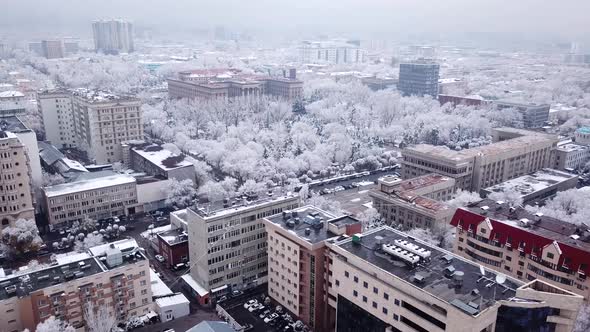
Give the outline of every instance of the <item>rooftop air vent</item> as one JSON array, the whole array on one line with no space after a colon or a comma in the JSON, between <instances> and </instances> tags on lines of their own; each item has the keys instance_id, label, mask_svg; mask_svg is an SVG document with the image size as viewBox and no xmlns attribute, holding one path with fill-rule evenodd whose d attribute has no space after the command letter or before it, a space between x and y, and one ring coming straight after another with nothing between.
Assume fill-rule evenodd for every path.
<instances>
[{"instance_id":1,"label":"rooftop air vent","mask_svg":"<svg viewBox=\"0 0 590 332\"><path fill-rule=\"evenodd\" d=\"M519 220L519 224L523 227L528 228L526 227L530 227L530 220L526 218L523 218Z\"/></svg>"},{"instance_id":2,"label":"rooftop air vent","mask_svg":"<svg viewBox=\"0 0 590 332\"><path fill-rule=\"evenodd\" d=\"M305 235L310 235L311 233L311 229L309 228L305 228Z\"/></svg>"},{"instance_id":3,"label":"rooftop air vent","mask_svg":"<svg viewBox=\"0 0 590 332\"><path fill-rule=\"evenodd\" d=\"M462 287L463 283L464 273L463 271L455 271L453 275L453 279L455 287Z\"/></svg>"},{"instance_id":4,"label":"rooftop air vent","mask_svg":"<svg viewBox=\"0 0 590 332\"><path fill-rule=\"evenodd\" d=\"M484 215L486 215L489 209L489 206L482 206L481 209L481 213Z\"/></svg>"}]
</instances>

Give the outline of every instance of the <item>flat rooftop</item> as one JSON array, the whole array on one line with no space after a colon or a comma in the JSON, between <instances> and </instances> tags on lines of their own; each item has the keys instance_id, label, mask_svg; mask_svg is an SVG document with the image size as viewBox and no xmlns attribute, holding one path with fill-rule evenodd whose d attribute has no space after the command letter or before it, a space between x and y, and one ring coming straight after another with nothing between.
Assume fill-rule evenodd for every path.
<instances>
[{"instance_id":1,"label":"flat rooftop","mask_svg":"<svg viewBox=\"0 0 590 332\"><path fill-rule=\"evenodd\" d=\"M160 168L165 171L168 171L180 168L192 166L192 163L186 160L184 155L178 155L174 154L170 151L158 145L151 144L153 145L148 145L135 147L131 150L150 162L152 164Z\"/></svg>"},{"instance_id":2,"label":"flat rooftop","mask_svg":"<svg viewBox=\"0 0 590 332\"><path fill-rule=\"evenodd\" d=\"M371 191L371 195L380 196L384 196L390 199L399 201L407 203L420 208L434 212L434 213L451 209L451 207L443 202L438 201L424 196L418 195L411 191L394 191L391 193L384 192L380 190L375 189Z\"/></svg>"},{"instance_id":3,"label":"flat rooftop","mask_svg":"<svg viewBox=\"0 0 590 332\"><path fill-rule=\"evenodd\" d=\"M517 288L523 285L520 281L507 277L505 282L501 286L495 283L497 272L485 268L485 276L481 275L480 266L435 246L431 246L421 241L417 240L387 226L383 226L362 234L360 244L353 243L352 237L334 244L339 247L377 267L430 294L457 307L468 315L476 315L500 300L506 300L515 296ZM411 244L430 251L430 260L423 260L414 267L409 266L380 249L381 244L395 244L395 240L404 240ZM457 275L458 271L463 272L461 287L456 287L454 277L446 276ZM416 276L422 281L417 281Z\"/></svg>"},{"instance_id":4,"label":"flat rooftop","mask_svg":"<svg viewBox=\"0 0 590 332\"><path fill-rule=\"evenodd\" d=\"M72 95L81 98L87 102L92 104L97 103L108 103L126 101L134 101L138 102L140 101L137 97L122 95L116 95L109 92L98 90L94 90L83 88L72 89Z\"/></svg>"},{"instance_id":5,"label":"flat rooftop","mask_svg":"<svg viewBox=\"0 0 590 332\"><path fill-rule=\"evenodd\" d=\"M327 223L333 220L336 225L341 225L359 223L356 219L348 217L343 218L337 218L333 215L327 212L312 206L305 206L293 210L267 217L267 220L298 236L300 238L312 244L318 243L330 238L339 236L329 231Z\"/></svg>"},{"instance_id":6,"label":"flat rooftop","mask_svg":"<svg viewBox=\"0 0 590 332\"><path fill-rule=\"evenodd\" d=\"M78 178L76 181L43 188L45 193L48 198L80 192L93 190L128 184L133 184L136 182L133 176L121 174L116 174L97 178L83 179ZM81 173L85 175L89 173Z\"/></svg>"},{"instance_id":7,"label":"flat rooftop","mask_svg":"<svg viewBox=\"0 0 590 332\"><path fill-rule=\"evenodd\" d=\"M430 173L425 175L405 180L399 183L399 189L406 191L413 191L438 184L448 182L452 179L451 178L438 174L434 173Z\"/></svg>"},{"instance_id":8,"label":"flat rooftop","mask_svg":"<svg viewBox=\"0 0 590 332\"><path fill-rule=\"evenodd\" d=\"M227 216L244 212L253 209L255 209L270 205L281 203L285 201L292 200L298 201L299 197L298 194L287 193L286 195L280 195L280 189L277 189L273 195L274 196L266 196L263 194L251 200L243 199L237 199L233 201L228 201L226 208L224 201L217 201L210 203L198 204L188 208L205 220L213 219L219 217Z\"/></svg>"},{"instance_id":9,"label":"flat rooftop","mask_svg":"<svg viewBox=\"0 0 590 332\"><path fill-rule=\"evenodd\" d=\"M170 246L185 242L188 242L188 236L186 232L181 228L176 228L168 231L163 232L157 234L158 238L160 238Z\"/></svg>"},{"instance_id":10,"label":"flat rooftop","mask_svg":"<svg viewBox=\"0 0 590 332\"><path fill-rule=\"evenodd\" d=\"M564 144L558 145L557 149L562 151L569 152L581 151L588 150L588 147L586 146L573 143L568 143Z\"/></svg>"},{"instance_id":11,"label":"flat rooftop","mask_svg":"<svg viewBox=\"0 0 590 332\"><path fill-rule=\"evenodd\" d=\"M481 208L485 206L489 207L486 217L491 219L523 230L543 237L547 239L554 240L583 250L590 251L590 235L584 235L589 232L583 232L583 226L578 226L575 224L543 215L539 217L535 214L523 208L517 207L511 214L509 205L505 203L501 204L489 199L485 199L479 202L471 204L463 209L471 212L475 214L481 215L482 210ZM531 222L525 228L519 220L526 219ZM533 222L536 218L538 221Z\"/></svg>"},{"instance_id":12,"label":"flat rooftop","mask_svg":"<svg viewBox=\"0 0 590 332\"><path fill-rule=\"evenodd\" d=\"M505 182L486 188L485 191L494 192L517 192L524 196L540 191L563 182L577 177L576 175L552 169L543 169L536 172L509 180Z\"/></svg>"},{"instance_id":13,"label":"flat rooftop","mask_svg":"<svg viewBox=\"0 0 590 332\"><path fill-rule=\"evenodd\" d=\"M0 130L5 131L13 132L14 133L27 132L32 131L27 127L26 127L22 121L16 116L12 115L13 116L8 116L0 118Z\"/></svg>"}]
</instances>

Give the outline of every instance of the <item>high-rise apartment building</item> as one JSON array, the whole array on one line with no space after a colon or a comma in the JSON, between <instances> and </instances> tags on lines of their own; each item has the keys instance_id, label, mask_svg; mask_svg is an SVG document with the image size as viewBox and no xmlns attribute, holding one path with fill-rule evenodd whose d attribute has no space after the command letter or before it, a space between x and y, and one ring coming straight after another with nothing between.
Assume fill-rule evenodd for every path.
<instances>
[{"instance_id":1,"label":"high-rise apartment building","mask_svg":"<svg viewBox=\"0 0 590 332\"><path fill-rule=\"evenodd\" d=\"M129 53L134 51L133 30L133 26L130 22L122 20L101 20L93 22L93 32L95 48L96 52L111 53Z\"/></svg>"},{"instance_id":2,"label":"high-rise apartment building","mask_svg":"<svg viewBox=\"0 0 590 332\"><path fill-rule=\"evenodd\" d=\"M43 40L42 39L41 44L42 53L45 58L50 59L63 58L64 56L64 48L63 41L61 40Z\"/></svg>"},{"instance_id":3,"label":"high-rise apartment building","mask_svg":"<svg viewBox=\"0 0 590 332\"><path fill-rule=\"evenodd\" d=\"M558 140L556 136L530 131L511 128L498 128L493 130L493 144L458 151L442 146L436 146L425 144L421 144L406 148L402 152L403 157L402 166L402 178L408 179L427 174L436 173L455 179L457 189L468 190L478 192L482 189L545 168L551 167L554 162L554 153Z\"/></svg>"},{"instance_id":4,"label":"high-rise apartment building","mask_svg":"<svg viewBox=\"0 0 590 332\"><path fill-rule=\"evenodd\" d=\"M484 268L461 257L406 235L386 226L366 232L327 243L329 251L324 264L329 271L326 275L328 311L326 319L331 329L338 332L367 331L469 332L516 331L571 331L584 297L561 288L558 284L551 284L535 279L524 282Z\"/></svg>"},{"instance_id":5,"label":"high-rise apartment building","mask_svg":"<svg viewBox=\"0 0 590 332\"><path fill-rule=\"evenodd\" d=\"M32 174L29 160L27 150L25 146L14 133L8 131L0 130L0 161L2 170L0 174L0 222L2 228L13 225L16 220L21 219L34 219L34 212L33 201L34 197L32 185Z\"/></svg>"},{"instance_id":6,"label":"high-rise apartment building","mask_svg":"<svg viewBox=\"0 0 590 332\"><path fill-rule=\"evenodd\" d=\"M185 280L197 294L201 303L205 304L209 303L209 299L219 298L230 290L252 287L267 281L267 238L263 218L299 207L299 196L282 196L262 199L258 201L248 202L223 208L213 206L187 208L187 216L189 247L189 254L191 261L190 280Z\"/></svg>"},{"instance_id":7,"label":"high-rise apartment building","mask_svg":"<svg viewBox=\"0 0 590 332\"><path fill-rule=\"evenodd\" d=\"M417 227L431 229L443 229L450 222L454 209L442 202L451 198L455 190L455 182L453 178L448 177L437 174L429 174L402 181L396 177L385 177L379 180L377 188L370 191L368 195L372 198L374 207L380 213L381 217L388 225L401 227L405 229L411 229Z\"/></svg>"},{"instance_id":8,"label":"high-rise apartment building","mask_svg":"<svg viewBox=\"0 0 590 332\"><path fill-rule=\"evenodd\" d=\"M336 217L329 213L312 206L306 206L268 217L264 221L268 239L268 295L274 299L315 331L326 331L325 320L327 304L324 293L326 286L324 275L328 273L325 263L326 241L330 239L361 232L362 226L360 221L348 216Z\"/></svg>"},{"instance_id":9,"label":"high-rise apartment building","mask_svg":"<svg viewBox=\"0 0 590 332\"><path fill-rule=\"evenodd\" d=\"M38 324L53 315L72 325L78 331L86 330L86 319L101 319L102 315L113 317L116 322L124 322L132 317L138 317L150 311L153 306L150 278L149 262L142 250L134 240L123 240L95 247L83 253L58 255L53 264L30 271L25 270L2 278L0 293L0 324L2 331L17 332L27 329L34 331ZM86 314L96 309L98 314Z\"/></svg>"},{"instance_id":10,"label":"high-rise apartment building","mask_svg":"<svg viewBox=\"0 0 590 332\"><path fill-rule=\"evenodd\" d=\"M455 253L485 266L525 281L539 279L590 299L590 235L590 228L573 224L537 213L531 213L521 207L512 207L508 203L485 200L457 210L450 224L458 229L454 249Z\"/></svg>"},{"instance_id":11,"label":"high-rise apartment building","mask_svg":"<svg viewBox=\"0 0 590 332\"><path fill-rule=\"evenodd\" d=\"M416 95L417 96L423 96L428 95L436 98L438 93L439 71L440 65L429 60L422 59L409 63L401 63L400 65L398 89L404 96Z\"/></svg>"},{"instance_id":12,"label":"high-rise apartment building","mask_svg":"<svg viewBox=\"0 0 590 332\"><path fill-rule=\"evenodd\" d=\"M366 51L361 48L359 42L342 40L332 40L328 41L306 41L299 47L300 59L301 63L323 63L340 64L361 63L366 61Z\"/></svg>"},{"instance_id":13,"label":"high-rise apartment building","mask_svg":"<svg viewBox=\"0 0 590 332\"><path fill-rule=\"evenodd\" d=\"M122 152L121 143L129 141L143 139L143 125L141 121L141 102L137 97L119 96L97 91L90 91L86 89L77 89L72 92L72 108L77 146L86 151L98 163L112 163L122 160Z\"/></svg>"},{"instance_id":14,"label":"high-rise apartment building","mask_svg":"<svg viewBox=\"0 0 590 332\"><path fill-rule=\"evenodd\" d=\"M60 148L66 148L78 146L76 138L77 138L75 127L74 114L72 110L71 92L66 90L53 90L41 92L37 94L37 105L43 118L43 123L47 141Z\"/></svg>"},{"instance_id":15,"label":"high-rise apartment building","mask_svg":"<svg viewBox=\"0 0 590 332\"><path fill-rule=\"evenodd\" d=\"M539 128L545 126L549 119L549 112L551 108L549 104L543 104L525 103L506 101L495 101L494 104L498 111L500 112L505 109L512 109L516 110L522 114L523 120L523 124L525 128Z\"/></svg>"}]
</instances>

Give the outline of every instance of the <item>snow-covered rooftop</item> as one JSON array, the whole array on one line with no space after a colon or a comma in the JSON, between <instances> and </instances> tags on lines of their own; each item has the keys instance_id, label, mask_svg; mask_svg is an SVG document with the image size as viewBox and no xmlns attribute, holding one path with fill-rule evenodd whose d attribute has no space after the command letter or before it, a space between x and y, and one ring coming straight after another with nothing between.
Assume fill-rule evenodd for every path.
<instances>
[{"instance_id":1,"label":"snow-covered rooftop","mask_svg":"<svg viewBox=\"0 0 590 332\"><path fill-rule=\"evenodd\" d=\"M115 186L135 183L136 181L134 177L128 175L118 174L107 176L98 178L83 180L67 183L66 183L44 188L45 193L48 198L86 191L109 187Z\"/></svg>"},{"instance_id":2,"label":"snow-covered rooftop","mask_svg":"<svg viewBox=\"0 0 590 332\"><path fill-rule=\"evenodd\" d=\"M73 89L72 92L75 96L80 97L87 101L87 102L94 103L109 102L127 100L135 100L140 101L136 98L128 96L116 95L108 92L97 90L92 90L84 88L79 88L77 89Z\"/></svg>"},{"instance_id":3,"label":"snow-covered rooftop","mask_svg":"<svg viewBox=\"0 0 590 332\"><path fill-rule=\"evenodd\" d=\"M112 244L117 249L121 251L127 251L131 249L139 247L138 243L133 239L124 239L117 241L113 242L104 244L89 248L89 252L94 256L101 256L106 253Z\"/></svg>"},{"instance_id":4,"label":"snow-covered rooftop","mask_svg":"<svg viewBox=\"0 0 590 332\"><path fill-rule=\"evenodd\" d=\"M164 149L157 150L149 149L149 147L144 149L140 148L134 148L133 151L161 169L167 171L177 169L179 168L193 166L190 162L184 159L180 160L172 160L176 158L180 159L180 156L172 153L171 151Z\"/></svg>"},{"instance_id":5,"label":"snow-covered rooftop","mask_svg":"<svg viewBox=\"0 0 590 332\"><path fill-rule=\"evenodd\" d=\"M24 97L24 95L22 92L18 91L4 91L0 92L0 98L11 98Z\"/></svg>"},{"instance_id":6,"label":"snow-covered rooftop","mask_svg":"<svg viewBox=\"0 0 590 332\"><path fill-rule=\"evenodd\" d=\"M150 269L150 275L151 285L152 295L153 297L157 297L169 295L173 294L173 293L170 289L158 276L153 269Z\"/></svg>"},{"instance_id":7,"label":"snow-covered rooftop","mask_svg":"<svg viewBox=\"0 0 590 332\"><path fill-rule=\"evenodd\" d=\"M69 253L60 254L56 255L55 258L58 265L70 264L71 263L82 261L91 257L89 254L85 252L81 253L75 252L67 252Z\"/></svg>"},{"instance_id":8,"label":"snow-covered rooftop","mask_svg":"<svg viewBox=\"0 0 590 332\"><path fill-rule=\"evenodd\" d=\"M566 144L558 145L557 149L563 151L567 152L582 151L589 149L587 148L589 147L573 143L568 143Z\"/></svg>"},{"instance_id":9,"label":"snow-covered rooftop","mask_svg":"<svg viewBox=\"0 0 590 332\"><path fill-rule=\"evenodd\" d=\"M208 294L209 292L197 282L194 280L190 274L186 274L181 277L185 282L188 285L201 297L202 297Z\"/></svg>"},{"instance_id":10,"label":"snow-covered rooftop","mask_svg":"<svg viewBox=\"0 0 590 332\"><path fill-rule=\"evenodd\" d=\"M189 301L183 294L179 293L179 294L159 298L155 300L157 306L161 308L185 303L187 304L191 303Z\"/></svg>"},{"instance_id":11,"label":"snow-covered rooftop","mask_svg":"<svg viewBox=\"0 0 590 332\"><path fill-rule=\"evenodd\" d=\"M507 181L487 188L484 190L491 192L505 192L514 191L519 193L524 196L540 191L549 187L570 179L576 176L571 174L553 169L543 169L536 172L516 178Z\"/></svg>"}]
</instances>

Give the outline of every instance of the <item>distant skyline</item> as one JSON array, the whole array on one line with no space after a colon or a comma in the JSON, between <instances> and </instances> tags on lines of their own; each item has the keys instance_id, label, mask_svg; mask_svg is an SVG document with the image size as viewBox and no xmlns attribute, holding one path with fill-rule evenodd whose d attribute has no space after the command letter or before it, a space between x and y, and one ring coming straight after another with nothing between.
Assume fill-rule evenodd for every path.
<instances>
[{"instance_id":1,"label":"distant skyline","mask_svg":"<svg viewBox=\"0 0 590 332\"><path fill-rule=\"evenodd\" d=\"M220 24L231 30L246 30L258 35L269 34L302 37L317 34L333 34L352 35L362 38L396 38L405 39L417 36L438 40L454 36L478 36L482 35L505 36L515 39L546 41L556 40L567 41L587 41L590 34L590 25L587 21L587 14L590 10L590 1L584 0L545 1L531 0L455 0L433 1L398 0L254 0L250 1L230 0L86 0L82 1L66 0L3 0L3 9L0 13L0 38L16 34L56 34L90 38L92 34L91 21L104 18L123 18L132 21L138 31L148 29L158 37L184 35L196 30L209 30Z\"/></svg>"}]
</instances>

